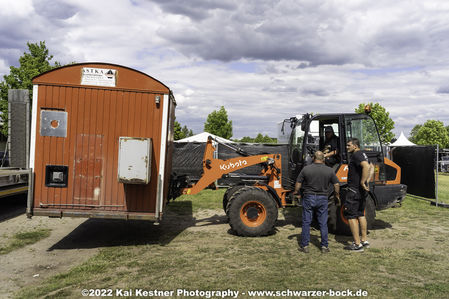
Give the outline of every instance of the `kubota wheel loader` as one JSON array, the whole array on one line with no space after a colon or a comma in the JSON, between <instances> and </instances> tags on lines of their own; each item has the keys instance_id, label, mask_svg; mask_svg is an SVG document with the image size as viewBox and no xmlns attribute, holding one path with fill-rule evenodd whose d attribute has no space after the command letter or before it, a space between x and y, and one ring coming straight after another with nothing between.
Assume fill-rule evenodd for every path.
<instances>
[{"instance_id":1,"label":"kubota wheel loader","mask_svg":"<svg viewBox=\"0 0 449 299\"><path fill-rule=\"evenodd\" d=\"M349 156L345 145L350 138L356 138L360 140L361 149L367 154L369 161L374 167L374 174L369 182L370 187L365 212L369 229L372 227L377 210L382 210L400 203L405 198L407 186L400 184L401 170L399 166L385 157L375 122L369 114L329 114L313 115L305 114L301 118L293 117L284 121L283 128L291 129L288 148L288 158L276 153L272 154L252 155L232 145L222 144L233 149L241 156L223 161L213 157L215 149L212 138L209 137L203 159L203 175L195 185L181 189L181 194L195 194L202 190L222 177L234 178L237 184L227 190L223 199L223 207L229 219L230 226L240 236L260 236L268 234L273 231L277 218L279 208L292 207L299 205L293 193L295 181L302 168L312 162L312 156L315 151L323 148L325 138L324 134L325 128L331 126L338 139L337 162L333 167L341 185L345 185L347 180ZM329 215L328 226L332 232L350 234L348 222L344 215L345 193L345 188L342 188L341 204L337 204L334 200L333 193L329 194ZM262 169L259 175L239 175L238 170L260 163ZM282 159L288 159L288 165L287 169L282 169Z\"/></svg>"}]
</instances>

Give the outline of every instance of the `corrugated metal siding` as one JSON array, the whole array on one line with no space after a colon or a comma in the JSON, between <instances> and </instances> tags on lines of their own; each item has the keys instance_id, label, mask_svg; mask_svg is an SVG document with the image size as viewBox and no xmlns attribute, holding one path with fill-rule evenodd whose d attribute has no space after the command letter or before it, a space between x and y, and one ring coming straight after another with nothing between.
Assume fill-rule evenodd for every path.
<instances>
[{"instance_id":1,"label":"corrugated metal siding","mask_svg":"<svg viewBox=\"0 0 449 299\"><path fill-rule=\"evenodd\" d=\"M35 180L34 207L89 209L113 211L146 212L155 213L157 179L159 166L159 155L162 113L162 104L155 105L155 94L148 92L131 91L100 88L57 86L39 84L36 138ZM118 140L120 136L152 138L153 144L151 167L151 182L147 185L124 185L117 181ZM68 125L67 138L40 136L40 111L47 108L68 111ZM68 188L45 188L45 165L65 165L69 167Z\"/></svg>"}]
</instances>

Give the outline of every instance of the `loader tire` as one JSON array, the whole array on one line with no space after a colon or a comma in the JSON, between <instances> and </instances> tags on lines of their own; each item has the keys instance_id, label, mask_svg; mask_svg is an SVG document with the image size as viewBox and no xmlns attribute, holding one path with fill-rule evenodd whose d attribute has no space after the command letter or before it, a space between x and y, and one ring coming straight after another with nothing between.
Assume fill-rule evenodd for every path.
<instances>
[{"instance_id":1,"label":"loader tire","mask_svg":"<svg viewBox=\"0 0 449 299\"><path fill-rule=\"evenodd\" d=\"M228 213L228 204L229 200L236 191L244 187L246 187L242 185L237 185L239 186L234 186L227 189L223 197L223 209L227 216L229 216Z\"/></svg>"},{"instance_id":2,"label":"loader tire","mask_svg":"<svg viewBox=\"0 0 449 299\"><path fill-rule=\"evenodd\" d=\"M278 214L278 208L273 198L264 190L260 188L251 186L246 186L238 190L233 194L228 203L228 207L229 223L233 231L238 235L248 237L254 237L267 235L271 233L274 229Z\"/></svg>"},{"instance_id":3,"label":"loader tire","mask_svg":"<svg viewBox=\"0 0 449 299\"><path fill-rule=\"evenodd\" d=\"M367 227L368 229L372 229L375 221L376 213L375 204L373 199L369 194L366 199L365 215L367 222Z\"/></svg>"},{"instance_id":4,"label":"loader tire","mask_svg":"<svg viewBox=\"0 0 449 299\"><path fill-rule=\"evenodd\" d=\"M333 199L331 200L329 200L328 209L328 228L329 232L336 233L337 231L337 211L339 207L339 206L336 205Z\"/></svg>"},{"instance_id":5,"label":"loader tire","mask_svg":"<svg viewBox=\"0 0 449 299\"><path fill-rule=\"evenodd\" d=\"M344 235L348 235L351 236L352 234L349 226L348 221L344 215L344 205L342 205L336 209L336 233ZM365 217L367 221L367 228L372 229L376 214L374 201L371 195L367 195L365 209Z\"/></svg>"}]
</instances>

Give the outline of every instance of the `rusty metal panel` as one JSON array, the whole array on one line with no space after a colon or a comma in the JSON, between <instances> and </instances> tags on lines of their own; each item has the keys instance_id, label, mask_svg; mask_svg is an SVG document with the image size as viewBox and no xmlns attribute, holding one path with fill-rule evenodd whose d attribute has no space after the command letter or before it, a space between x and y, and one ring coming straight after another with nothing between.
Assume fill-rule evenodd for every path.
<instances>
[{"instance_id":1,"label":"rusty metal panel","mask_svg":"<svg viewBox=\"0 0 449 299\"><path fill-rule=\"evenodd\" d=\"M67 112L62 111L46 110L41 110L41 118L40 135L42 136L67 137Z\"/></svg>"},{"instance_id":2,"label":"rusty metal panel","mask_svg":"<svg viewBox=\"0 0 449 299\"><path fill-rule=\"evenodd\" d=\"M100 206L102 202L100 202L102 190L103 168L103 155L102 151L103 141L103 135L96 135L80 134L77 139L75 148L74 171L74 185L75 187L73 199L75 204L95 205Z\"/></svg>"}]
</instances>

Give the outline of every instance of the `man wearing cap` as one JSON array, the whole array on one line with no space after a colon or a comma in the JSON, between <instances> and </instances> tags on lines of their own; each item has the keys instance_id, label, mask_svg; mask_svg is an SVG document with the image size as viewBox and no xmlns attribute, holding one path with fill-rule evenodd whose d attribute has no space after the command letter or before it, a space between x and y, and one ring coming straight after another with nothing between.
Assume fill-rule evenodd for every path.
<instances>
[{"instance_id":1,"label":"man wearing cap","mask_svg":"<svg viewBox=\"0 0 449 299\"><path fill-rule=\"evenodd\" d=\"M325 141L323 147L323 151L325 159L325 164L330 167L334 166L335 164L339 162L338 155L339 142L338 138L334 133L332 126L326 126L325 129Z\"/></svg>"},{"instance_id":2,"label":"man wearing cap","mask_svg":"<svg viewBox=\"0 0 449 299\"><path fill-rule=\"evenodd\" d=\"M295 186L295 193L299 198L299 192L302 187L303 192L302 205L302 228L300 250L306 253L309 252L308 246L310 241L310 227L313 217L313 212L316 212L317 217L320 228L321 238L321 252L325 253L329 252L328 243L328 229L327 225L328 215L328 197L330 184L334 184L335 195L339 200L339 193L340 189L339 182L332 168L327 167L324 163L324 154L320 151L314 152L314 163L304 167L298 176Z\"/></svg>"}]
</instances>

